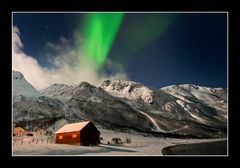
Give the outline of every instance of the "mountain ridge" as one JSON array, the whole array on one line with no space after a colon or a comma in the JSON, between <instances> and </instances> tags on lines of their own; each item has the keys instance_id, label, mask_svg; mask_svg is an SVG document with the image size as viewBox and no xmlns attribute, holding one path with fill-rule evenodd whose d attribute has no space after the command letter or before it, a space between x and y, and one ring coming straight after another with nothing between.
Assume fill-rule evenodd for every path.
<instances>
[{"instance_id":1,"label":"mountain ridge","mask_svg":"<svg viewBox=\"0 0 240 168\"><path fill-rule=\"evenodd\" d=\"M123 128L137 130L152 133L173 133L177 135L181 135L201 137L219 137L226 136L227 122L227 90L222 88L213 88L200 86L191 84L177 85L169 86L158 89L144 85L138 82L117 80L107 80L97 87L86 82L82 82L74 86L70 86L63 84L55 84L40 91L38 98L30 98L18 102L14 102L14 120L17 124L20 121L32 121L37 122L40 113L43 118L47 118L54 121L57 117L67 119L69 122L89 119L103 126L113 129ZM29 118L29 114L34 114L35 118ZM35 110L32 110L34 105Z\"/></svg>"}]
</instances>

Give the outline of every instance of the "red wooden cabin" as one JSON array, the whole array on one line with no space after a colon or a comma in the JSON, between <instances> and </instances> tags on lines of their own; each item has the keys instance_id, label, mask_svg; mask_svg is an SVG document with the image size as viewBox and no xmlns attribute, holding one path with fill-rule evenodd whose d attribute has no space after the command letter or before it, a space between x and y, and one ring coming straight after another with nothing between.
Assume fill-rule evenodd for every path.
<instances>
[{"instance_id":1,"label":"red wooden cabin","mask_svg":"<svg viewBox=\"0 0 240 168\"><path fill-rule=\"evenodd\" d=\"M85 121L83 122L68 124L65 125L57 131L55 132L56 136L56 140L55 142L59 144L66 144L83 145L87 145L85 146L92 145L96 145L100 143L100 133L98 130L91 121Z\"/></svg>"}]
</instances>

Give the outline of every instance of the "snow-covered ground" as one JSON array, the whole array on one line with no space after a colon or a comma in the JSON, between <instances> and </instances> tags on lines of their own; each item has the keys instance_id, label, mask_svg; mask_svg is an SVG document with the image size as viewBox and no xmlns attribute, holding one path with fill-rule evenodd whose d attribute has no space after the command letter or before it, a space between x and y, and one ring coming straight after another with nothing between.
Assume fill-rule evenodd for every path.
<instances>
[{"instance_id":1,"label":"snow-covered ground","mask_svg":"<svg viewBox=\"0 0 240 168\"><path fill-rule=\"evenodd\" d=\"M46 141L39 141L36 145L36 141L31 143L30 139L24 139L23 143L20 141L13 145L13 156L21 156L44 155L64 155L92 156L143 156L147 155L154 156L162 156L162 149L167 146L170 146L178 144L183 144L203 142L217 141L222 140L226 140L226 138L216 139L186 139L164 138L150 137L137 134L118 132L104 129L100 129L102 139L102 143L98 146L84 146L68 145L49 143L45 140ZM120 138L125 143L121 144L108 144L112 138ZM131 139L131 143L126 143L126 138Z\"/></svg>"}]
</instances>

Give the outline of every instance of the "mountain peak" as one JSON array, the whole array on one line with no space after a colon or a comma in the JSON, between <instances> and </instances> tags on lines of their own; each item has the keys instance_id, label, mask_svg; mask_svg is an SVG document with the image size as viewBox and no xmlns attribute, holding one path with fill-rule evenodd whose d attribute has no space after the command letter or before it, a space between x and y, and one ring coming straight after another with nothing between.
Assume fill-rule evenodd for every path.
<instances>
[{"instance_id":1,"label":"mountain peak","mask_svg":"<svg viewBox=\"0 0 240 168\"><path fill-rule=\"evenodd\" d=\"M80 82L78 85L77 83L77 87L96 87L94 86L89 83L85 81Z\"/></svg>"},{"instance_id":2,"label":"mountain peak","mask_svg":"<svg viewBox=\"0 0 240 168\"><path fill-rule=\"evenodd\" d=\"M135 100L135 101L139 100L143 100L146 103L150 103L150 105L153 101L153 90L149 88L138 82L131 81L117 80L111 80L113 81L105 80L100 87L102 88L110 94L114 96L119 97L125 98L131 100Z\"/></svg>"},{"instance_id":3,"label":"mountain peak","mask_svg":"<svg viewBox=\"0 0 240 168\"><path fill-rule=\"evenodd\" d=\"M115 87L115 89L122 89L126 87L132 86L133 87L140 87L144 86L144 85L138 82L133 81L121 80L117 79L119 80L115 80L109 81L111 80L106 80L102 83L100 87L105 88L107 88L109 86Z\"/></svg>"},{"instance_id":4,"label":"mountain peak","mask_svg":"<svg viewBox=\"0 0 240 168\"><path fill-rule=\"evenodd\" d=\"M24 78L21 72L17 71L12 70L14 71L12 71L13 79L17 79L22 80L20 79Z\"/></svg>"},{"instance_id":5,"label":"mountain peak","mask_svg":"<svg viewBox=\"0 0 240 168\"><path fill-rule=\"evenodd\" d=\"M12 71L13 88L13 95L16 96L21 95L31 97L35 97L39 96L39 94L37 90L26 80L21 72L17 71Z\"/></svg>"}]
</instances>

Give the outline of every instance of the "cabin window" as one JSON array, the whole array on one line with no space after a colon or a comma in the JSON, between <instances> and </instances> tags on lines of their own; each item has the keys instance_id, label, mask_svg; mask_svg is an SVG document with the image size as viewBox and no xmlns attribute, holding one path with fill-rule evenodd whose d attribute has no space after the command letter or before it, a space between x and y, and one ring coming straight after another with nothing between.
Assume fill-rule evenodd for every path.
<instances>
[{"instance_id":1,"label":"cabin window","mask_svg":"<svg viewBox=\"0 0 240 168\"><path fill-rule=\"evenodd\" d=\"M63 136L61 134L59 137L59 140L63 139Z\"/></svg>"},{"instance_id":2,"label":"cabin window","mask_svg":"<svg viewBox=\"0 0 240 168\"><path fill-rule=\"evenodd\" d=\"M77 134L73 134L72 137L72 138L76 138L77 136Z\"/></svg>"}]
</instances>

